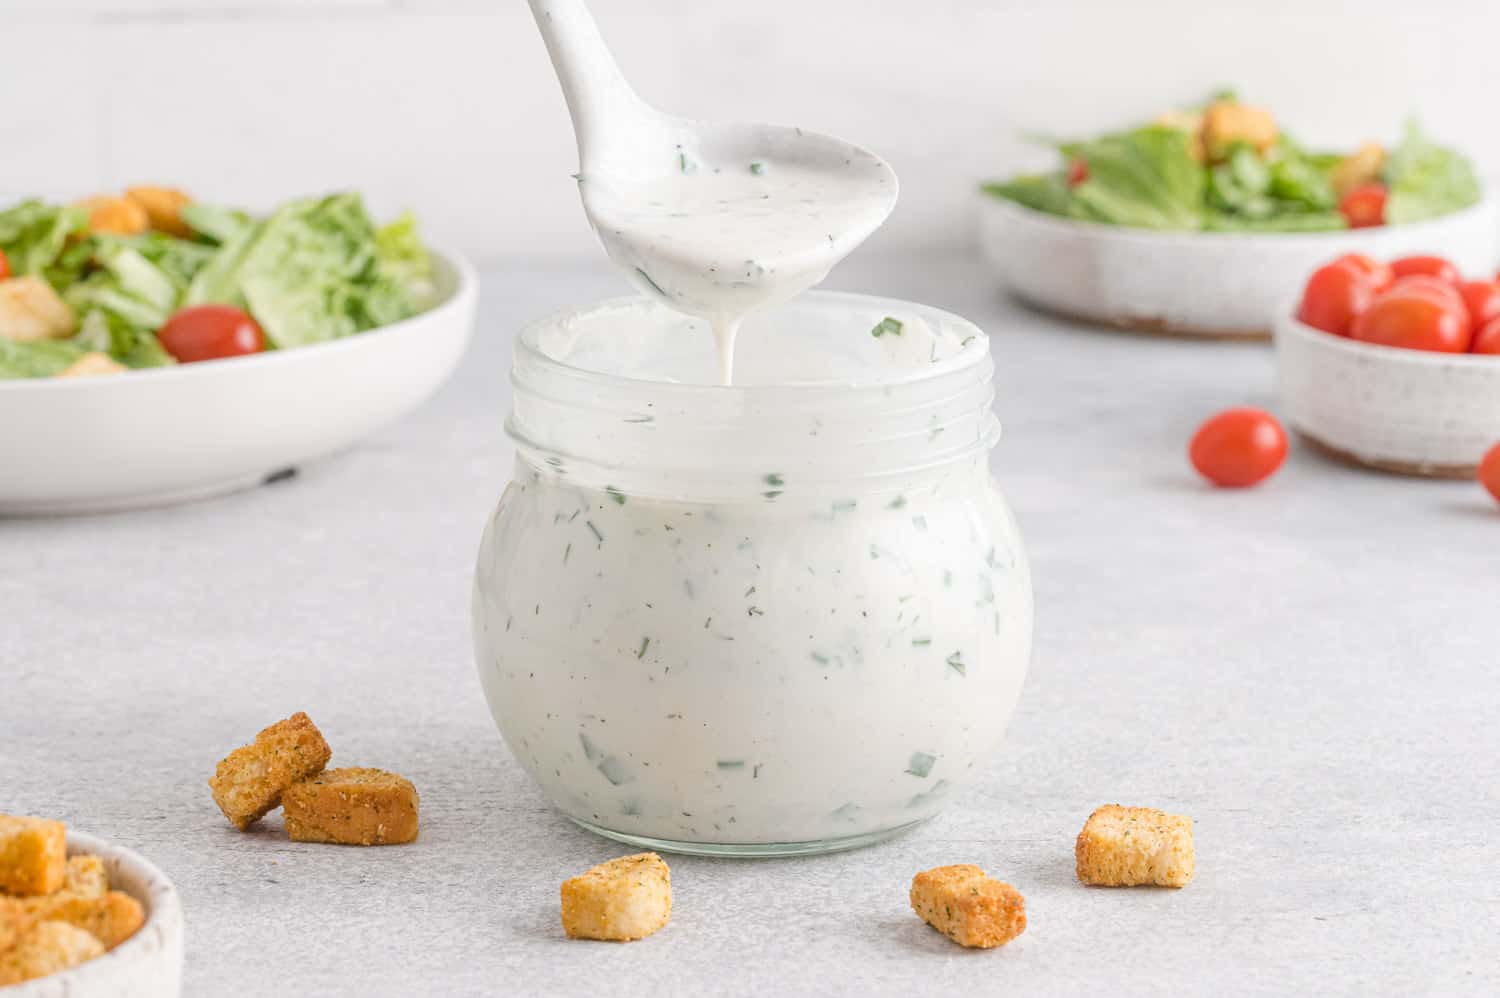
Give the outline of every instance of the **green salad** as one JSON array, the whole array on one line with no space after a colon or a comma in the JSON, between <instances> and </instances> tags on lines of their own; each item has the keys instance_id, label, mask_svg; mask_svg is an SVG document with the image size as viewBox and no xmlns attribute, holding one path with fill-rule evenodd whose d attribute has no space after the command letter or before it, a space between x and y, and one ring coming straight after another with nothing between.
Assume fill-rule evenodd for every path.
<instances>
[{"instance_id":1,"label":"green salad","mask_svg":"<svg viewBox=\"0 0 1500 998\"><path fill-rule=\"evenodd\" d=\"M1297 232L1331 230L1413 222L1455 212L1478 202L1482 193L1471 163L1458 152L1432 142L1413 121L1392 149L1371 141L1350 153L1310 151L1283 133L1269 113L1223 94L1202 107L1166 113L1147 125L1085 141L1055 143L1063 164L1050 173L1024 175L983 185L984 192L1049 214L1114 225L1162 230Z\"/></svg>"},{"instance_id":2,"label":"green salad","mask_svg":"<svg viewBox=\"0 0 1500 998\"><path fill-rule=\"evenodd\" d=\"M292 348L352 335L409 317L429 306L432 296L432 262L409 214L382 226L372 220L358 194L344 193L287 202L263 217L192 200L168 188L133 188L122 197L103 196L70 205L28 200L0 210L0 379L108 373Z\"/></svg>"}]
</instances>

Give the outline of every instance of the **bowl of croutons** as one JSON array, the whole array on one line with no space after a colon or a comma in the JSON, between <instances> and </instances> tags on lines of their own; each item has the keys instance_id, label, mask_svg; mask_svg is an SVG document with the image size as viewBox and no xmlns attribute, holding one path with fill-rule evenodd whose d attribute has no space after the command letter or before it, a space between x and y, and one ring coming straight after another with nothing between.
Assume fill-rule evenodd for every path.
<instances>
[{"instance_id":1,"label":"bowl of croutons","mask_svg":"<svg viewBox=\"0 0 1500 998\"><path fill-rule=\"evenodd\" d=\"M1297 292L1306 274L1323 261L1354 252L1384 259L1440 250L1467 272L1491 269L1500 255L1500 199L1486 193L1466 157L1429 139L1414 123L1390 147L1370 141L1349 152L1313 152L1288 136L1267 112L1223 95L1202 106L1165 114L1143 126L1082 141L1056 143L1060 166L984 185L979 228L983 250L1009 291L1024 302L1054 313L1134 331L1215 338L1268 339L1274 310Z\"/></svg>"},{"instance_id":2,"label":"bowl of croutons","mask_svg":"<svg viewBox=\"0 0 1500 998\"><path fill-rule=\"evenodd\" d=\"M133 851L44 818L0 816L0 994L15 998L173 998L180 994L184 935L182 907L176 888L160 869Z\"/></svg>"}]
</instances>

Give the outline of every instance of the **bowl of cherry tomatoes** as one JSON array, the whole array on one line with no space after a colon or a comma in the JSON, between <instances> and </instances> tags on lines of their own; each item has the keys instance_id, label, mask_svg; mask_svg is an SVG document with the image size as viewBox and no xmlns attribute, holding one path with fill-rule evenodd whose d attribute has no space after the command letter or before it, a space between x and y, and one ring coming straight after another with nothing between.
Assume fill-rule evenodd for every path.
<instances>
[{"instance_id":1,"label":"bowl of cherry tomatoes","mask_svg":"<svg viewBox=\"0 0 1500 998\"><path fill-rule=\"evenodd\" d=\"M1368 256L1347 254L1322 265L1308 278L1299 299L1276 317L1275 336L1279 387L1286 418L1305 438L1336 457L1387 471L1433 477L1473 478L1485 454L1500 440L1500 282L1490 277L1467 279L1449 259L1436 256L1406 256L1384 263Z\"/></svg>"}]
</instances>

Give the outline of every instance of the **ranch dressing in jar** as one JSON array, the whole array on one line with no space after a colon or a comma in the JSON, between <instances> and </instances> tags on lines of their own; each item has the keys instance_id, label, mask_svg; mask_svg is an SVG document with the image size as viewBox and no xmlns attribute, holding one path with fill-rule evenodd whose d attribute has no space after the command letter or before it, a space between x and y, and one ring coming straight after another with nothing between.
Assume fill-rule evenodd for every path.
<instances>
[{"instance_id":1,"label":"ranch dressing in jar","mask_svg":"<svg viewBox=\"0 0 1500 998\"><path fill-rule=\"evenodd\" d=\"M518 445L515 474L484 534L476 576L473 617L479 674L498 726L527 772L566 815L595 831L645 847L716 854L791 854L846 848L892 835L934 814L998 742L1021 689L1030 648L1032 597L1025 558L1014 522L988 472L988 455L998 436L987 338L962 319L922 306L859 296L812 293L747 317L736 386L721 387L708 324L638 298L574 310L528 327L516 347L514 408L506 427Z\"/></svg>"}]
</instances>

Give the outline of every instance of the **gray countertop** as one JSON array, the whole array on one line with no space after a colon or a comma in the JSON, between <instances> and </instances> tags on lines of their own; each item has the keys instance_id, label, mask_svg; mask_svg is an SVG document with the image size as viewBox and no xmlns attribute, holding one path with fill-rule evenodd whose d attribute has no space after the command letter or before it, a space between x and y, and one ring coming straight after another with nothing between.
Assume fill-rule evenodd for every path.
<instances>
[{"instance_id":1,"label":"gray countertop","mask_svg":"<svg viewBox=\"0 0 1500 998\"><path fill-rule=\"evenodd\" d=\"M1281 474L1259 490L1218 493L1198 483L1185 462L1186 441L1200 419L1230 404L1274 405L1272 358L1266 346L1186 342L1099 332L1030 314L1004 299L977 262L960 257L909 262L850 260L829 284L922 300L969 316L993 334L1004 436L993 463L1027 538L1037 591L1036 653L1019 708L996 759L936 820L889 844L819 859L738 862L669 857L677 897L670 927L628 947L564 941L558 925L558 882L626 848L582 832L548 809L496 734L477 685L468 632L470 572L483 521L508 478L511 450L502 432L511 336L522 320L623 287L604 266L489 270L472 358L439 396L401 424L278 485L178 508L69 520L0 521L0 811L47 814L144 852L176 879L187 909L186 995L825 994L1495 993L1500 987L1500 888L1496 888L1500 679L1500 511L1476 485L1401 479L1346 469L1297 446ZM277 817L242 835L221 819L204 785L216 760L267 722L304 708L331 740L335 764L384 766L409 776L422 792L422 839L412 847L364 850L290 844ZM1177 810L1196 819L1198 878L1183 891L1084 889L1072 876L1072 840L1092 807L1111 801ZM961 951L912 916L905 892L914 871L957 861L978 863L1026 894L1029 928L1000 951Z\"/></svg>"}]
</instances>

